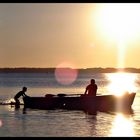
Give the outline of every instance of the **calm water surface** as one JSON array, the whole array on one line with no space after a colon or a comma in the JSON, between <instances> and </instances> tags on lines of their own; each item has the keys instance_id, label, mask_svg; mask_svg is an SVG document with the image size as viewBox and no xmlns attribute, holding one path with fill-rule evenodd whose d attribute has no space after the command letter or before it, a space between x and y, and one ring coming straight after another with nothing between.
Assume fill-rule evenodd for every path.
<instances>
[{"instance_id":1,"label":"calm water surface","mask_svg":"<svg viewBox=\"0 0 140 140\"><path fill-rule=\"evenodd\" d=\"M27 94L30 96L43 96L48 93L55 94L61 93L70 94L83 94L86 86L91 78L95 78L98 86L98 94L116 94L117 88L120 93L120 89L126 90L124 88L137 92L132 108L134 113L130 114L112 113L97 112L97 115L89 115L82 111L53 110L45 110L29 109L23 110L23 105L19 109L9 106L0 106L0 136L3 137L20 137L18 136L25 137L27 136L32 137L107 137L121 136L130 137L140 137L140 102L139 104L140 96L140 92L139 88L140 84L140 74L130 73L122 75L118 75L115 77L116 74L84 74L78 75L76 80L70 84L66 85L58 82L53 74L42 73L38 74L34 73L9 73L5 74L0 72L0 101L5 102L13 100L13 96L20 90L21 90L22 86L27 86L28 88ZM114 84L119 86L119 88L114 86L112 81L115 81ZM117 82L117 77L119 78Z\"/></svg>"}]
</instances>

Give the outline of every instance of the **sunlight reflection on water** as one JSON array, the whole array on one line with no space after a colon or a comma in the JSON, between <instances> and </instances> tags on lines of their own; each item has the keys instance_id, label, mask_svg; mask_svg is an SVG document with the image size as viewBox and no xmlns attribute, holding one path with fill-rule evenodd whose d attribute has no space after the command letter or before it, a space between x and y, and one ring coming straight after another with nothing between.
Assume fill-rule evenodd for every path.
<instances>
[{"instance_id":1,"label":"sunlight reflection on water","mask_svg":"<svg viewBox=\"0 0 140 140\"><path fill-rule=\"evenodd\" d=\"M132 93L130 92L135 92L137 91L136 82L137 74L129 73L124 73L120 72L122 73L118 72L120 73L112 73L106 74L107 78L108 79L110 83L107 85L108 91L115 95L120 96L126 92Z\"/></svg>"},{"instance_id":2,"label":"sunlight reflection on water","mask_svg":"<svg viewBox=\"0 0 140 140\"><path fill-rule=\"evenodd\" d=\"M112 123L112 127L110 136L117 137L123 137L121 136L126 137L131 137L135 136L134 131L134 124L132 118L133 117L127 117L122 114L116 114L114 121Z\"/></svg>"}]
</instances>

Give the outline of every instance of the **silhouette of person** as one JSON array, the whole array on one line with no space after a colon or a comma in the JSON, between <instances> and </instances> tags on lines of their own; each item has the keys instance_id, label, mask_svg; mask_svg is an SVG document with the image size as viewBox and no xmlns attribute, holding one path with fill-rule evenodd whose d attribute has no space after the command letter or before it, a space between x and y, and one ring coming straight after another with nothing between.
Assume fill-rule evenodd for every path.
<instances>
[{"instance_id":1,"label":"silhouette of person","mask_svg":"<svg viewBox=\"0 0 140 140\"><path fill-rule=\"evenodd\" d=\"M26 97L24 96L28 96L24 93L27 91L27 87L23 87L21 92L20 90L14 97L16 104L16 106L19 106L20 104L20 102L18 98L21 96Z\"/></svg>"},{"instance_id":2,"label":"silhouette of person","mask_svg":"<svg viewBox=\"0 0 140 140\"><path fill-rule=\"evenodd\" d=\"M84 95L85 93L85 95L88 94L90 96L96 96L97 90L98 88L96 84L95 85L95 80L93 79L91 79L90 83L86 88ZM89 93L87 93L87 92L88 92Z\"/></svg>"}]
</instances>

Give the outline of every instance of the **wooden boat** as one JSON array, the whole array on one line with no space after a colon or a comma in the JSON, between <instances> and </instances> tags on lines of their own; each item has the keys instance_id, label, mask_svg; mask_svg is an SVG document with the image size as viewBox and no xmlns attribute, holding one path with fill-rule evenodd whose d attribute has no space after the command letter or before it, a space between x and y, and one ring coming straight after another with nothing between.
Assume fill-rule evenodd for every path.
<instances>
[{"instance_id":1,"label":"wooden boat","mask_svg":"<svg viewBox=\"0 0 140 140\"><path fill-rule=\"evenodd\" d=\"M87 112L102 111L121 111L130 110L134 100L136 93L127 93L122 96L118 97L114 95L105 95L93 97L86 95L82 94L79 96L69 96L64 94L60 94L56 95L48 94L44 97L28 97L28 96L23 98L24 103L24 107L27 108L46 109L58 109L77 110L82 110Z\"/></svg>"}]
</instances>

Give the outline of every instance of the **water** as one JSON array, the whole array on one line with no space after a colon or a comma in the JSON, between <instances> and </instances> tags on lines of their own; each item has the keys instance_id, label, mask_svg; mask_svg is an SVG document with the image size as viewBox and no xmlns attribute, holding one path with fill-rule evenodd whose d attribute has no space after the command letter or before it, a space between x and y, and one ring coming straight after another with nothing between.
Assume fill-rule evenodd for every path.
<instances>
[{"instance_id":1,"label":"water","mask_svg":"<svg viewBox=\"0 0 140 140\"><path fill-rule=\"evenodd\" d=\"M140 136L140 102L139 104L140 96L140 92L139 88L140 82L140 74L133 73L128 75L128 77L134 76L135 77L133 85L137 93L132 107L133 109L133 114L109 113L99 112L95 115L89 115L82 111L53 110L26 109L24 112L22 105L19 109L9 106L0 106L0 136L3 137L65 137L113 137L115 136L136 137ZM14 95L24 86L28 86L27 94L30 96L45 96L45 94L56 94L60 93L71 94L83 94L86 86L89 82L91 78L95 78L98 86L98 94L110 94L113 92L108 88L111 81L107 78L109 74L89 74L79 74L74 82L68 85L63 85L57 81L54 74L40 73L0 73L0 102L5 102L13 100ZM127 86L128 79L125 76L126 81L125 85ZM119 79L120 81L124 81Z\"/></svg>"}]
</instances>

